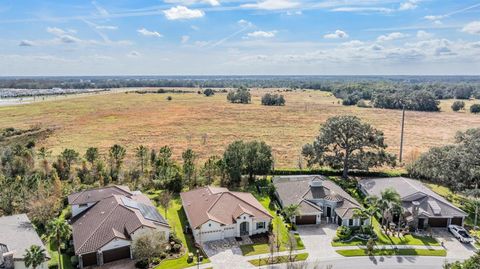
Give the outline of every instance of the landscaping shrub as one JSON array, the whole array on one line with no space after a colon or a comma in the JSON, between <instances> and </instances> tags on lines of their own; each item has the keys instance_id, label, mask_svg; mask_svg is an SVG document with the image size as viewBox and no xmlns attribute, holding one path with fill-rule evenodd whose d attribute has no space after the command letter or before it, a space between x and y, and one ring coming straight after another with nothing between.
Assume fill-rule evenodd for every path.
<instances>
[{"instance_id":1,"label":"landscaping shrub","mask_svg":"<svg viewBox=\"0 0 480 269\"><path fill-rule=\"evenodd\" d=\"M141 260L140 260L135 263L135 267L141 269L147 269L149 266L148 260L144 259L143 259Z\"/></svg>"},{"instance_id":2,"label":"landscaping shrub","mask_svg":"<svg viewBox=\"0 0 480 269\"><path fill-rule=\"evenodd\" d=\"M465 102L463 101L455 101L452 105L451 107L453 111L457 112L464 109L465 107Z\"/></svg>"},{"instance_id":3,"label":"landscaping shrub","mask_svg":"<svg viewBox=\"0 0 480 269\"><path fill-rule=\"evenodd\" d=\"M349 239L352 233L352 231L349 227L345 226L342 225L337 228L336 235L337 236L339 240L345 240Z\"/></svg>"},{"instance_id":4,"label":"landscaping shrub","mask_svg":"<svg viewBox=\"0 0 480 269\"><path fill-rule=\"evenodd\" d=\"M70 259L71 263L74 268L76 268L79 263L78 257L76 256L71 256Z\"/></svg>"},{"instance_id":5,"label":"landscaping shrub","mask_svg":"<svg viewBox=\"0 0 480 269\"><path fill-rule=\"evenodd\" d=\"M187 261L188 263L192 263L193 261L194 256L193 253L189 252L188 255Z\"/></svg>"}]
</instances>

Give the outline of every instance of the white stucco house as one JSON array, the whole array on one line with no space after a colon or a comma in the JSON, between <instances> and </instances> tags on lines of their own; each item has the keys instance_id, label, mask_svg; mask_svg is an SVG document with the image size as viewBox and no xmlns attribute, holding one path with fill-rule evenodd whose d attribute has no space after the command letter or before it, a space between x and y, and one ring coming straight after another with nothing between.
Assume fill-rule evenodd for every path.
<instances>
[{"instance_id":1,"label":"white stucco house","mask_svg":"<svg viewBox=\"0 0 480 269\"><path fill-rule=\"evenodd\" d=\"M132 251L130 247L133 240L142 233L150 231L157 231L164 235L166 241L169 237L170 226L154 206L148 197L137 191L132 193L127 187L121 186L112 186L103 188L84 191L70 195L68 199L72 207L72 217L71 221L75 253L79 258L80 269L86 266L99 265L118 260L132 258Z\"/></svg>"},{"instance_id":2,"label":"white stucco house","mask_svg":"<svg viewBox=\"0 0 480 269\"><path fill-rule=\"evenodd\" d=\"M232 192L225 188L211 187L210 186L181 193L182 204L191 228L194 238L197 243L201 243L209 241L220 240L225 238L249 236L268 232L269 225L273 217L269 213L256 199L252 194L241 192Z\"/></svg>"},{"instance_id":3,"label":"white stucco house","mask_svg":"<svg viewBox=\"0 0 480 269\"><path fill-rule=\"evenodd\" d=\"M46 257L45 260L37 269L48 269L48 261L50 257L43 243L26 214L19 214L21 215L16 215L0 217L0 268L5 269L26 269L24 258L27 249L34 245L40 246L45 252Z\"/></svg>"},{"instance_id":4,"label":"white stucco house","mask_svg":"<svg viewBox=\"0 0 480 269\"><path fill-rule=\"evenodd\" d=\"M362 220L354 216L355 210L361 208L361 204L352 197L339 186L332 181L321 175L302 175L298 176L278 176L273 179L273 183L277 199L282 207L286 207L292 205L298 205L299 213L292 221L298 225L315 224L319 224L323 222L330 223L334 223L345 226L360 226L369 223L368 219Z\"/></svg>"}]
</instances>

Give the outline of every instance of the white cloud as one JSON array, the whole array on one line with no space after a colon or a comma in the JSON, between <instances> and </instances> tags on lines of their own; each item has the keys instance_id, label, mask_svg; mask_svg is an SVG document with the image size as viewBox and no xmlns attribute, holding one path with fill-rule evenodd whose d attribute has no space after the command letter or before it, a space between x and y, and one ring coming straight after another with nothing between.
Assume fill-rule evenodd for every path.
<instances>
[{"instance_id":1,"label":"white cloud","mask_svg":"<svg viewBox=\"0 0 480 269\"><path fill-rule=\"evenodd\" d=\"M432 21L436 21L441 19L445 16L441 15L428 15L423 17L426 19Z\"/></svg>"},{"instance_id":2,"label":"white cloud","mask_svg":"<svg viewBox=\"0 0 480 269\"><path fill-rule=\"evenodd\" d=\"M127 55L127 57L134 58L140 57L141 55L142 54L137 51L130 51Z\"/></svg>"},{"instance_id":3,"label":"white cloud","mask_svg":"<svg viewBox=\"0 0 480 269\"><path fill-rule=\"evenodd\" d=\"M56 27L47 27L47 32L54 35L58 36L62 35L67 34L67 31L64 30Z\"/></svg>"},{"instance_id":4,"label":"white cloud","mask_svg":"<svg viewBox=\"0 0 480 269\"><path fill-rule=\"evenodd\" d=\"M63 35L59 37L61 42L70 44L71 43L77 43L81 41L81 40L73 36L69 35Z\"/></svg>"},{"instance_id":5,"label":"white cloud","mask_svg":"<svg viewBox=\"0 0 480 269\"><path fill-rule=\"evenodd\" d=\"M253 25L254 24L246 20L242 19L241 19L237 22L240 26L245 27L252 27Z\"/></svg>"},{"instance_id":6,"label":"white cloud","mask_svg":"<svg viewBox=\"0 0 480 269\"><path fill-rule=\"evenodd\" d=\"M398 32L394 32L386 35L382 35L377 38L377 41L382 42L390 41L407 37L408 35Z\"/></svg>"},{"instance_id":7,"label":"white cloud","mask_svg":"<svg viewBox=\"0 0 480 269\"><path fill-rule=\"evenodd\" d=\"M189 27L193 30L198 31L200 28L198 26L192 25Z\"/></svg>"},{"instance_id":8,"label":"white cloud","mask_svg":"<svg viewBox=\"0 0 480 269\"><path fill-rule=\"evenodd\" d=\"M419 6L417 5L418 1L416 0L409 0L400 4L399 9L400 11L411 10L415 9Z\"/></svg>"},{"instance_id":9,"label":"white cloud","mask_svg":"<svg viewBox=\"0 0 480 269\"><path fill-rule=\"evenodd\" d=\"M393 9L381 7L337 7L339 8L335 8L331 9L331 11L338 12L357 12L368 13L373 12L386 13L390 13L394 11Z\"/></svg>"},{"instance_id":10,"label":"white cloud","mask_svg":"<svg viewBox=\"0 0 480 269\"><path fill-rule=\"evenodd\" d=\"M301 4L300 3L291 1L289 0L265 0L252 4L244 4L240 7L247 8L259 9L268 10L276 10L289 9L297 7Z\"/></svg>"},{"instance_id":11,"label":"white cloud","mask_svg":"<svg viewBox=\"0 0 480 269\"><path fill-rule=\"evenodd\" d=\"M216 0L165 0L164 2L168 3L185 5L187 6L195 4L208 4L212 6L218 6L220 5L220 1Z\"/></svg>"},{"instance_id":12,"label":"white cloud","mask_svg":"<svg viewBox=\"0 0 480 269\"><path fill-rule=\"evenodd\" d=\"M101 30L117 30L118 28L117 26L105 25L96 25L95 28Z\"/></svg>"},{"instance_id":13,"label":"white cloud","mask_svg":"<svg viewBox=\"0 0 480 269\"><path fill-rule=\"evenodd\" d=\"M287 10L286 15L290 16L301 15L303 14L301 10L297 10L299 11L288 11Z\"/></svg>"},{"instance_id":14,"label":"white cloud","mask_svg":"<svg viewBox=\"0 0 480 269\"><path fill-rule=\"evenodd\" d=\"M348 38L348 34L345 32L341 30L337 30L333 33L330 33L323 36L324 38L329 39L347 38Z\"/></svg>"},{"instance_id":15,"label":"white cloud","mask_svg":"<svg viewBox=\"0 0 480 269\"><path fill-rule=\"evenodd\" d=\"M356 47L364 45L365 43L359 40L351 40L353 41L345 42L341 43L342 46L349 47Z\"/></svg>"},{"instance_id":16,"label":"white cloud","mask_svg":"<svg viewBox=\"0 0 480 269\"><path fill-rule=\"evenodd\" d=\"M202 10L196 9L190 9L184 6L176 6L164 11L165 17L169 20L189 19L200 18L204 16L205 14Z\"/></svg>"},{"instance_id":17,"label":"white cloud","mask_svg":"<svg viewBox=\"0 0 480 269\"><path fill-rule=\"evenodd\" d=\"M277 31L253 31L255 32L247 33L248 38L249 37L256 38L272 38L276 36Z\"/></svg>"},{"instance_id":18,"label":"white cloud","mask_svg":"<svg viewBox=\"0 0 480 269\"><path fill-rule=\"evenodd\" d=\"M471 34L480 34L480 21L474 21L469 23L463 27L462 32L468 33Z\"/></svg>"},{"instance_id":19,"label":"white cloud","mask_svg":"<svg viewBox=\"0 0 480 269\"><path fill-rule=\"evenodd\" d=\"M100 15L106 17L110 15L108 11L102 7L97 3L94 0L92 3L96 9L99 14Z\"/></svg>"},{"instance_id":20,"label":"white cloud","mask_svg":"<svg viewBox=\"0 0 480 269\"><path fill-rule=\"evenodd\" d=\"M32 41L28 40L22 40L19 44L19 46L26 47L30 47L35 45L36 44Z\"/></svg>"},{"instance_id":21,"label":"white cloud","mask_svg":"<svg viewBox=\"0 0 480 269\"><path fill-rule=\"evenodd\" d=\"M435 35L433 34L422 30L418 30L420 31L417 31L416 37L420 39L428 39L433 37Z\"/></svg>"},{"instance_id":22,"label":"white cloud","mask_svg":"<svg viewBox=\"0 0 480 269\"><path fill-rule=\"evenodd\" d=\"M145 36L154 37L162 37L162 36L159 32L155 31L150 31L145 28L140 28L142 29L138 29L137 32Z\"/></svg>"},{"instance_id":23,"label":"white cloud","mask_svg":"<svg viewBox=\"0 0 480 269\"><path fill-rule=\"evenodd\" d=\"M183 35L181 38L181 43L184 44L188 42L190 38L191 37L187 35Z\"/></svg>"}]
</instances>

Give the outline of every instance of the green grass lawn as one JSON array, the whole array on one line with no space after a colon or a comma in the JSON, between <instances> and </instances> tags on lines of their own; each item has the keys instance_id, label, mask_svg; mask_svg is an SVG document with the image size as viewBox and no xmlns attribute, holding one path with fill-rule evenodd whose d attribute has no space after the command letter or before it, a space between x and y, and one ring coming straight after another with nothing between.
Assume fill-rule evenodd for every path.
<instances>
[{"instance_id":1,"label":"green grass lawn","mask_svg":"<svg viewBox=\"0 0 480 269\"><path fill-rule=\"evenodd\" d=\"M58 267L58 253L55 245L54 245L49 242L48 241L47 250L51 258L48 264L49 264L49 266L57 265ZM73 267L71 263L70 256L67 255L62 253L61 258L62 268L65 269L73 269Z\"/></svg>"},{"instance_id":2,"label":"green grass lawn","mask_svg":"<svg viewBox=\"0 0 480 269\"><path fill-rule=\"evenodd\" d=\"M412 235L406 235L402 237L393 236L389 236L383 233L383 232L378 222L374 217L373 222L373 226L378 238L376 242L377 245L417 245L436 246L440 246L440 244L435 238L431 237L424 237ZM357 239L347 242L342 242L340 241L336 242L332 242L332 246L336 247L343 246L352 246L365 245L367 241Z\"/></svg>"},{"instance_id":3,"label":"green grass lawn","mask_svg":"<svg viewBox=\"0 0 480 269\"><path fill-rule=\"evenodd\" d=\"M438 250L416 249L407 249L391 250L393 249L383 250L378 249L374 251L374 256L391 256L395 255L402 256L437 256L442 257L446 256L446 250L442 249L443 250ZM365 249L354 249L350 250L337 250L336 252L343 256L347 257L362 256L368 256Z\"/></svg>"},{"instance_id":4,"label":"green grass lawn","mask_svg":"<svg viewBox=\"0 0 480 269\"><path fill-rule=\"evenodd\" d=\"M272 232L276 237L277 233L280 240L280 246L279 251L286 251L287 249L288 236L289 232L284 221L282 217L276 214L276 206L271 200L269 196L267 195L260 194L254 191L250 191L258 200L270 213L273 217L272 224L273 230ZM265 243L260 244L244 245L240 247L244 256L249 256L267 253L271 252L270 251L269 244ZM297 245L296 250L300 250L305 249L304 245L299 235L295 233L296 245Z\"/></svg>"},{"instance_id":5,"label":"green grass lawn","mask_svg":"<svg viewBox=\"0 0 480 269\"><path fill-rule=\"evenodd\" d=\"M262 258L264 259L259 259L249 260L249 264L250 263L255 266L260 266L269 265L269 258ZM289 256L287 255L283 256L277 256L275 262L271 264L276 264L285 263L289 262ZM301 253L303 254L299 254L295 255L294 261L303 261L307 259L308 257L308 253Z\"/></svg>"},{"instance_id":6,"label":"green grass lawn","mask_svg":"<svg viewBox=\"0 0 480 269\"><path fill-rule=\"evenodd\" d=\"M175 259L165 260L160 263L155 269L179 269L194 266L196 263L196 258L194 258L194 261L189 263L188 260L188 253L190 252L195 254L197 249L194 245L193 237L190 235L185 235L183 232L183 228L188 222L179 197L175 197L172 202L167 212L166 218L171 227L172 232L175 232L176 236L181 240L184 246L186 246L187 250L185 254L179 258ZM163 208L159 207L159 211L165 216L165 212ZM205 257L202 263L210 263L209 259Z\"/></svg>"}]
</instances>

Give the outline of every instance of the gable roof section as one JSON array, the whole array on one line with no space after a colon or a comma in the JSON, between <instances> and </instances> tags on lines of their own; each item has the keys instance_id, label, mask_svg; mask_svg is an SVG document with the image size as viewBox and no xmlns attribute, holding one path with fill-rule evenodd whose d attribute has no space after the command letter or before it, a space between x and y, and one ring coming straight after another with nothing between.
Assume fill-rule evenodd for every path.
<instances>
[{"instance_id":1,"label":"gable roof section","mask_svg":"<svg viewBox=\"0 0 480 269\"><path fill-rule=\"evenodd\" d=\"M94 189L86 190L71 194L68 197L68 201L70 205L74 205L92 203L97 202L113 195L121 195L129 197L133 195L133 194L128 187L124 186L112 185L114 186L110 186Z\"/></svg>"},{"instance_id":2,"label":"gable roof section","mask_svg":"<svg viewBox=\"0 0 480 269\"><path fill-rule=\"evenodd\" d=\"M236 218L245 213L257 218L264 219L272 219L272 217L269 213L255 198L252 194L241 192L232 192L225 188L209 187L205 187L181 193L182 204L189 221L192 228L197 228L203 224L210 220L217 222L223 225L229 225L236 222Z\"/></svg>"},{"instance_id":3,"label":"gable roof section","mask_svg":"<svg viewBox=\"0 0 480 269\"><path fill-rule=\"evenodd\" d=\"M345 210L349 208L360 208L361 206L356 200L347 193L339 186L332 181L322 176L316 175L303 175L299 176L286 176L276 177L273 179L273 183L280 199L281 199L283 205L288 206L294 204L300 206L300 213L305 214L312 213L312 208L306 207L303 201L310 201L320 199L341 203L340 207L341 207ZM312 185L310 184L312 181L317 183ZM342 210L340 215L345 214Z\"/></svg>"},{"instance_id":4,"label":"gable roof section","mask_svg":"<svg viewBox=\"0 0 480 269\"><path fill-rule=\"evenodd\" d=\"M384 178L366 179L361 181L360 184L367 194L372 195L380 196L382 191L388 188L394 188L399 194L402 200L404 207L411 211L412 209L412 202L417 201L420 203L419 208L419 214L429 217L442 216L446 217L461 216L466 216L467 214L427 187L420 181L402 177L395 177L391 178Z\"/></svg>"},{"instance_id":5,"label":"gable roof section","mask_svg":"<svg viewBox=\"0 0 480 269\"><path fill-rule=\"evenodd\" d=\"M0 217L0 254L5 253L10 251L14 251L14 260L23 260L24 255L29 247L33 245L37 245L46 250L44 245L26 214L20 214L18 215L6 216ZM51 258L50 257L47 251L46 251L47 258Z\"/></svg>"},{"instance_id":6,"label":"gable roof section","mask_svg":"<svg viewBox=\"0 0 480 269\"><path fill-rule=\"evenodd\" d=\"M150 205L141 204L133 199L128 198L120 195L114 195L97 202L97 203L87 210L72 222L74 246L76 255L90 253L96 251L109 242L116 238L129 240L131 234L141 227L146 227L155 228L159 225L169 227L168 224L158 212L154 213L152 211L156 209ZM142 209L143 207L147 208L148 213Z\"/></svg>"}]
</instances>

